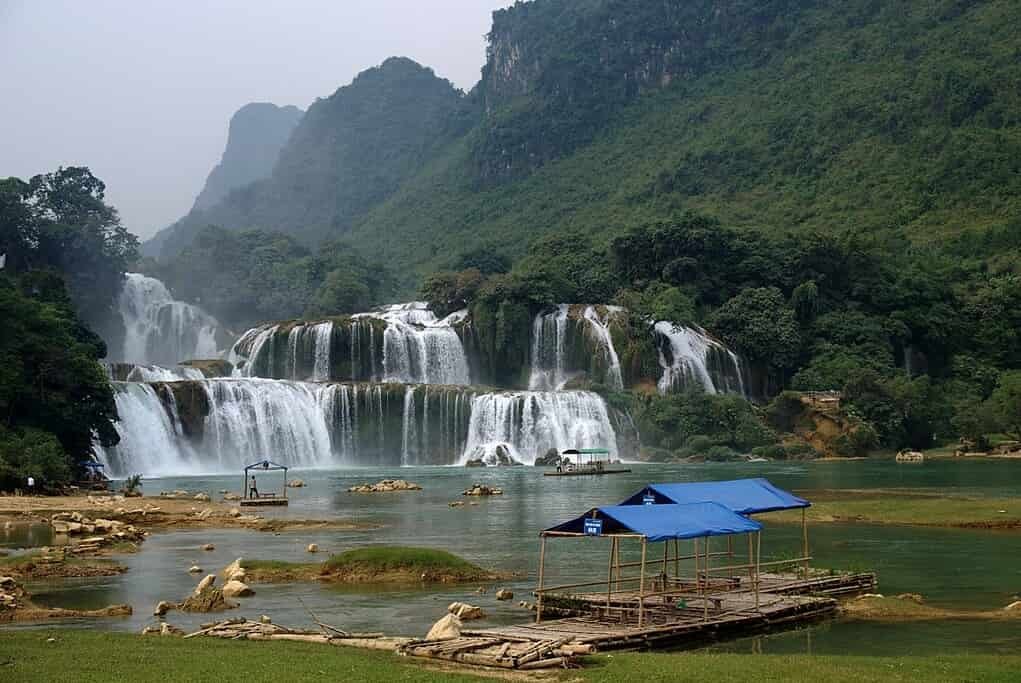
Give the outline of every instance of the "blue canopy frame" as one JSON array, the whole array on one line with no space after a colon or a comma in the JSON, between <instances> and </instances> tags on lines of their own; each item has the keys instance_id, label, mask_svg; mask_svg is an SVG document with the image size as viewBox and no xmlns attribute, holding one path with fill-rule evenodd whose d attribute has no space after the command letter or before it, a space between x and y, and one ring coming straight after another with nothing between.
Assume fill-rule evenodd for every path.
<instances>
[{"instance_id":1,"label":"blue canopy frame","mask_svg":"<svg viewBox=\"0 0 1021 683\"><path fill-rule=\"evenodd\" d=\"M648 596L667 594L656 590L654 583L660 582L666 592L670 544L673 541L674 586L680 579L680 559L695 559L695 586L703 601L704 619L708 619L710 563L709 537L749 534L747 569L754 583L756 609L759 601L759 573L762 524L715 501L699 501L691 503L666 503L655 505L617 505L592 508L582 515L539 532L541 539L536 608L536 621L541 623L543 611L543 596L551 591L595 585L591 583L546 588L544 584L547 538L552 537L606 537L611 539L609 566L606 582L606 609L610 611L614 571L619 595L622 580L621 568L629 565L620 563L620 541L625 538L639 539L641 543L641 556L637 598L627 598L636 600L639 626L644 623L645 601ZM653 584L652 594L646 591L647 546L649 542L664 542L663 569ZM678 545L679 540L694 540L694 556L680 557ZM726 555L733 556L733 547L728 540L729 549ZM701 551L699 540L704 539ZM698 569L701 561L702 575Z\"/></svg>"},{"instance_id":2,"label":"blue canopy frame","mask_svg":"<svg viewBox=\"0 0 1021 683\"><path fill-rule=\"evenodd\" d=\"M643 505L654 504L678 504L711 501L721 504L738 514L748 515L785 510L810 508L810 502L776 486L764 478L749 478L745 479L707 482L653 483L623 501L620 505Z\"/></svg>"}]
</instances>

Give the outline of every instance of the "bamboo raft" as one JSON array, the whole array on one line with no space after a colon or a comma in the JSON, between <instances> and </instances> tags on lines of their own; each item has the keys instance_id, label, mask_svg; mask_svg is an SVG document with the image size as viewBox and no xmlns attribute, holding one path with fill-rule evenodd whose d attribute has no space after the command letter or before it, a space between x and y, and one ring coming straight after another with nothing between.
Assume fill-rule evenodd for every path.
<instances>
[{"instance_id":1,"label":"bamboo raft","mask_svg":"<svg viewBox=\"0 0 1021 683\"><path fill-rule=\"evenodd\" d=\"M553 477L588 476L595 476L622 473L628 473L632 471L626 468L618 469L611 469L603 468L599 469L593 468L581 468L581 469L554 471L549 471L543 472L544 476Z\"/></svg>"}]
</instances>

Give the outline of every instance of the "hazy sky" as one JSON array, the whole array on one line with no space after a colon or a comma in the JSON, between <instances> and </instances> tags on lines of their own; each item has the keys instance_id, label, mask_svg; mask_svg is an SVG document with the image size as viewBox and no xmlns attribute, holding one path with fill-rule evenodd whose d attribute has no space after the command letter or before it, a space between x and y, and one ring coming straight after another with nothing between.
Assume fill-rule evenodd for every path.
<instances>
[{"instance_id":1,"label":"hazy sky","mask_svg":"<svg viewBox=\"0 0 1021 683\"><path fill-rule=\"evenodd\" d=\"M510 0L119 0L0 0L0 176L28 177L66 165L88 165L107 185L107 199L120 210L126 227L144 239L186 213L223 150L230 116L247 102L262 101L306 107L316 98L329 95L359 72L394 55L411 57L466 90L478 82L492 10L510 4Z\"/></svg>"}]
</instances>

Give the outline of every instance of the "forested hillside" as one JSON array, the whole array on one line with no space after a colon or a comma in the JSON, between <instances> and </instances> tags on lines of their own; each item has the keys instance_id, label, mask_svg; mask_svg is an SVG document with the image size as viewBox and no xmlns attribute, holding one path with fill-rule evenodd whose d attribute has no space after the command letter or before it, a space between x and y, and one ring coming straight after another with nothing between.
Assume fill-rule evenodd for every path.
<instances>
[{"instance_id":1,"label":"forested hillside","mask_svg":"<svg viewBox=\"0 0 1021 683\"><path fill-rule=\"evenodd\" d=\"M1012 228L1019 209L1021 78L1017 29L1021 8L1007 0L952 0L879 3L869 0L648 2L636 0L534 0L495 13L482 80L467 97L410 60L389 60L310 108L268 181L255 183L208 210L192 212L176 229L187 233L211 223L232 229L279 230L308 243L341 236L373 258L384 259L402 274L405 291L431 270L452 265L460 254L480 246L518 258L534 236L576 228L605 241L633 225L694 209L715 216L729 227L773 233L795 230L909 236L915 243Z\"/></svg>"}]
</instances>

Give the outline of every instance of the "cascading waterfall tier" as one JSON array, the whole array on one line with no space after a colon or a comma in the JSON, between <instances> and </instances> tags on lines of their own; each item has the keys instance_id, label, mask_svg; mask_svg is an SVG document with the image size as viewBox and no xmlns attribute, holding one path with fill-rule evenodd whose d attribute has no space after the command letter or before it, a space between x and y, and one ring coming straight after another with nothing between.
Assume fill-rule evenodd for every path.
<instances>
[{"instance_id":1,"label":"cascading waterfall tier","mask_svg":"<svg viewBox=\"0 0 1021 683\"><path fill-rule=\"evenodd\" d=\"M657 384L659 392L663 394L680 391L695 386L701 386L707 393L734 393L746 395L743 365L739 356L722 344L708 336L702 328L681 326L661 320L654 325L660 364L663 372Z\"/></svg>"},{"instance_id":2,"label":"cascading waterfall tier","mask_svg":"<svg viewBox=\"0 0 1021 683\"><path fill-rule=\"evenodd\" d=\"M325 321L272 323L248 330L233 346L229 358L238 368L236 375L303 381L372 381L450 385L469 385L471 381L468 361L460 338L453 326L464 321L468 312L459 312L440 320L421 302L390 306L373 312L340 317Z\"/></svg>"},{"instance_id":3,"label":"cascading waterfall tier","mask_svg":"<svg viewBox=\"0 0 1021 683\"><path fill-rule=\"evenodd\" d=\"M162 383L115 383L115 398L121 419L116 425L122 443L106 449L97 446L97 456L117 478L140 471L147 476L210 473L235 473L249 463L268 458L291 467L317 468L366 465L448 465L458 462L465 448L474 391L462 387L425 385L308 383L254 378L232 378Z\"/></svg>"},{"instance_id":4,"label":"cascading waterfall tier","mask_svg":"<svg viewBox=\"0 0 1021 683\"><path fill-rule=\"evenodd\" d=\"M139 472L146 476L237 472L247 464L267 458L293 467L453 465L473 457L496 463L500 459L529 463L550 448L607 447L615 457L620 451L611 413L601 398L592 392L480 392L470 387L355 383L309 383L249 378L160 383L115 383L121 443L114 447L97 449L97 456L115 478Z\"/></svg>"},{"instance_id":5,"label":"cascading waterfall tier","mask_svg":"<svg viewBox=\"0 0 1021 683\"><path fill-rule=\"evenodd\" d=\"M174 299L161 281L138 273L127 273L123 288L118 299L118 308L125 327L124 343L119 360L140 365L152 365L171 366L188 359L218 357L217 338L220 326L217 320L197 307Z\"/></svg>"},{"instance_id":6,"label":"cascading waterfall tier","mask_svg":"<svg viewBox=\"0 0 1021 683\"><path fill-rule=\"evenodd\" d=\"M508 459L529 465L552 448L561 451L574 448L607 448L612 459L619 456L618 442L606 404L600 396L592 392L580 391L545 392L528 391L482 394L473 399L467 443L462 461L480 459L489 464L505 464Z\"/></svg>"},{"instance_id":7,"label":"cascading waterfall tier","mask_svg":"<svg viewBox=\"0 0 1021 683\"><path fill-rule=\"evenodd\" d=\"M528 389L548 391L563 389L573 378L583 375L617 390L623 389L624 385L620 361L613 342L610 325L613 318L624 314L624 309L614 306L575 305L561 304L554 310L538 314L533 320L531 346L531 369Z\"/></svg>"},{"instance_id":8,"label":"cascading waterfall tier","mask_svg":"<svg viewBox=\"0 0 1021 683\"><path fill-rule=\"evenodd\" d=\"M126 363L104 363L108 378L112 381L143 382L169 382L174 381L204 379L205 375L200 369L183 365L179 365L172 367L164 367L156 365L137 365Z\"/></svg>"}]
</instances>

